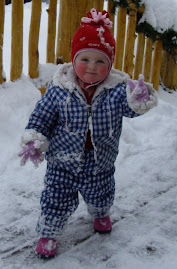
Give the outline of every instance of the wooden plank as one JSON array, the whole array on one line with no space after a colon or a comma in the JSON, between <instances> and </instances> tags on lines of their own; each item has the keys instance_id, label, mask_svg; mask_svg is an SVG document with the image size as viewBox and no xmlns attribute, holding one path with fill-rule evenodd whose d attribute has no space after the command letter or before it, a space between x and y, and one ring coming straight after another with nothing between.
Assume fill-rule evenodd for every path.
<instances>
[{"instance_id":1,"label":"wooden plank","mask_svg":"<svg viewBox=\"0 0 177 269\"><path fill-rule=\"evenodd\" d=\"M174 89L177 89L177 51L176 49L176 54L175 58L174 69L170 71L173 72L173 85Z\"/></svg>"},{"instance_id":2,"label":"wooden plank","mask_svg":"<svg viewBox=\"0 0 177 269\"><path fill-rule=\"evenodd\" d=\"M5 75L3 73L3 44L4 28L4 20L5 4L5 0L0 0L0 8L1 12L0 21L0 84L2 84L6 79L5 80Z\"/></svg>"},{"instance_id":3,"label":"wooden plank","mask_svg":"<svg viewBox=\"0 0 177 269\"><path fill-rule=\"evenodd\" d=\"M134 79L137 80L139 75L140 74L142 73L143 63L144 53L145 39L145 35L144 33L140 33L138 34L137 47L135 63L134 74Z\"/></svg>"},{"instance_id":4,"label":"wooden plank","mask_svg":"<svg viewBox=\"0 0 177 269\"><path fill-rule=\"evenodd\" d=\"M162 82L165 84L167 72L168 58L168 54L166 50L163 50L162 54L162 58L161 71L160 73L161 75Z\"/></svg>"},{"instance_id":5,"label":"wooden plank","mask_svg":"<svg viewBox=\"0 0 177 269\"><path fill-rule=\"evenodd\" d=\"M110 0L108 0L108 10L110 17L109 18L113 23L113 25L111 29L110 29L114 36L114 28L115 20L115 16L111 11L114 5L112 1Z\"/></svg>"},{"instance_id":6,"label":"wooden plank","mask_svg":"<svg viewBox=\"0 0 177 269\"><path fill-rule=\"evenodd\" d=\"M32 4L31 21L30 25L29 42L29 70L28 70L30 78L37 78L39 75L38 67L39 63L39 54L38 50L39 32L40 27L41 9L41 0L32 0Z\"/></svg>"},{"instance_id":7,"label":"wooden plank","mask_svg":"<svg viewBox=\"0 0 177 269\"><path fill-rule=\"evenodd\" d=\"M60 59L61 62L69 62L71 61L70 54L71 34L71 12L72 4L71 0L61 0L60 3L60 7L58 23L58 29L57 42L56 57L56 61L57 63ZM73 18L73 25L74 23L75 17L74 15ZM74 1L76 0L72 0Z\"/></svg>"},{"instance_id":8,"label":"wooden plank","mask_svg":"<svg viewBox=\"0 0 177 269\"><path fill-rule=\"evenodd\" d=\"M80 20L83 16L85 17L86 16L86 12L88 12L93 8L94 8L99 11L101 10L99 10L100 8L100 0L96 1L98 0L92 0L88 1L84 0L77 0L78 4L79 2L80 7L78 11L78 15L80 13L81 15Z\"/></svg>"},{"instance_id":9,"label":"wooden plank","mask_svg":"<svg viewBox=\"0 0 177 269\"><path fill-rule=\"evenodd\" d=\"M118 9L117 22L117 26L116 43L116 52L115 56L114 67L120 70L122 70L123 62L124 48L125 38L126 22L126 18L127 12L126 8L119 7Z\"/></svg>"},{"instance_id":10,"label":"wooden plank","mask_svg":"<svg viewBox=\"0 0 177 269\"><path fill-rule=\"evenodd\" d=\"M149 82L151 78L151 72L152 56L152 49L153 43L152 39L148 37L146 40L145 54L144 63L144 69L143 73L145 80L145 81Z\"/></svg>"},{"instance_id":11,"label":"wooden plank","mask_svg":"<svg viewBox=\"0 0 177 269\"><path fill-rule=\"evenodd\" d=\"M55 59L55 46L56 28L56 14L57 0L50 0L49 3L49 9L47 9L48 15L48 30L47 45L47 49L46 62L49 63L54 63Z\"/></svg>"},{"instance_id":12,"label":"wooden plank","mask_svg":"<svg viewBox=\"0 0 177 269\"><path fill-rule=\"evenodd\" d=\"M164 85L170 89L176 89L177 87L177 77L176 79L177 73L177 68L176 59L165 50L163 50L162 56L161 73L161 78Z\"/></svg>"},{"instance_id":13,"label":"wooden plank","mask_svg":"<svg viewBox=\"0 0 177 269\"><path fill-rule=\"evenodd\" d=\"M86 13L90 11L93 6L93 0L90 1L74 0L72 2L72 14L76 14L73 16L73 22L70 22L71 26L71 40L72 40L75 33L80 26L81 20L82 17L86 17L87 16Z\"/></svg>"},{"instance_id":14,"label":"wooden plank","mask_svg":"<svg viewBox=\"0 0 177 269\"><path fill-rule=\"evenodd\" d=\"M64 60L60 57L62 57L61 53L62 54L61 52L62 48L61 36L62 24L61 16L63 7L62 8L63 2L63 0L60 0L59 10L58 23L58 27L57 40L57 44L55 58L55 63L58 64L60 60L62 63L63 61Z\"/></svg>"},{"instance_id":15,"label":"wooden plank","mask_svg":"<svg viewBox=\"0 0 177 269\"><path fill-rule=\"evenodd\" d=\"M81 18L86 16L86 12L90 11L90 9L94 7L94 0L87 1L85 0L61 0L60 3L60 12L58 24L58 29L57 42L56 59L56 63L58 58L59 59L63 61L61 62L70 62L71 60L70 52L72 39L76 31L79 27L81 22Z\"/></svg>"},{"instance_id":16,"label":"wooden plank","mask_svg":"<svg viewBox=\"0 0 177 269\"><path fill-rule=\"evenodd\" d=\"M103 10L104 0L95 0L94 3L94 5L95 9L99 11L100 12L104 11Z\"/></svg>"},{"instance_id":17,"label":"wooden plank","mask_svg":"<svg viewBox=\"0 0 177 269\"><path fill-rule=\"evenodd\" d=\"M137 17L136 16L136 6L133 4L131 4L131 8L132 8L130 12L129 13L128 25L127 29L127 33L125 49L124 64L123 70L130 75L131 78L133 74L134 65L133 61L134 57L134 45L136 36L135 33Z\"/></svg>"},{"instance_id":18,"label":"wooden plank","mask_svg":"<svg viewBox=\"0 0 177 269\"><path fill-rule=\"evenodd\" d=\"M167 65L166 75L166 79L164 85L171 89L175 88L174 87L173 83L174 81L174 76L175 66L175 62L171 55L168 52L167 55L167 60L166 67Z\"/></svg>"},{"instance_id":19,"label":"wooden plank","mask_svg":"<svg viewBox=\"0 0 177 269\"><path fill-rule=\"evenodd\" d=\"M23 0L12 0L12 29L11 38L12 36L11 45L11 64L10 77L11 81L13 81L19 78L20 78L22 72L23 52Z\"/></svg>"},{"instance_id":20,"label":"wooden plank","mask_svg":"<svg viewBox=\"0 0 177 269\"><path fill-rule=\"evenodd\" d=\"M154 89L158 90L159 86L160 74L161 65L162 57L162 51L163 45L162 40L158 39L160 38L158 36L157 39L155 43L154 52L153 60L152 71L152 75L151 82L153 83Z\"/></svg>"}]
</instances>

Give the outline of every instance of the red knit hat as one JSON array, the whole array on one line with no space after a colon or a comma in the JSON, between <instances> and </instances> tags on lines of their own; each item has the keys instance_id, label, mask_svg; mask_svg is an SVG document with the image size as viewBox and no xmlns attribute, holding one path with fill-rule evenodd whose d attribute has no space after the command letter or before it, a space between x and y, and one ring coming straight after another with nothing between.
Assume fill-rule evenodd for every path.
<instances>
[{"instance_id":1,"label":"red knit hat","mask_svg":"<svg viewBox=\"0 0 177 269\"><path fill-rule=\"evenodd\" d=\"M77 31L76 32L73 38L71 48L71 56L73 64L74 66L74 61L79 52L83 51L84 50L95 50L101 52L106 55L110 63L110 65L109 70L110 70L114 61L115 51L115 40L113 35L109 29L110 28L112 27L112 23L109 19L109 13L106 11L99 12L93 8L92 8L90 12L87 12L87 17L83 17L81 20L81 25Z\"/></svg>"}]
</instances>

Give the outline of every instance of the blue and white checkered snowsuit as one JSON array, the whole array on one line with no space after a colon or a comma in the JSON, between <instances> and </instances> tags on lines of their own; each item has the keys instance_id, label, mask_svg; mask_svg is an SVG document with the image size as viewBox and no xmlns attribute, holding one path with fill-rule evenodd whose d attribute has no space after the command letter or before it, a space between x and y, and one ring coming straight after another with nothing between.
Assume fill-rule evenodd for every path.
<instances>
[{"instance_id":1,"label":"blue and white checkered snowsuit","mask_svg":"<svg viewBox=\"0 0 177 269\"><path fill-rule=\"evenodd\" d=\"M80 192L88 206L88 209L94 217L102 217L108 214L109 210L113 203L114 197L114 165L118 152L119 140L122 128L122 122L123 116L130 117L135 117L139 115L129 107L125 92L127 76L125 73L113 69L106 80L98 87L93 97L91 106L88 105L85 97L77 83L77 80L71 64L65 64L60 66L55 76L53 81L42 98L37 104L30 118L26 129L33 129L47 137L49 144L46 154L47 164L48 162L45 178L45 187L42 193L41 202L42 212L37 227L37 231L44 237L54 237L61 232L68 218L78 206L78 191ZM85 150L85 143L88 129L90 129L94 150Z\"/></svg>"}]
</instances>

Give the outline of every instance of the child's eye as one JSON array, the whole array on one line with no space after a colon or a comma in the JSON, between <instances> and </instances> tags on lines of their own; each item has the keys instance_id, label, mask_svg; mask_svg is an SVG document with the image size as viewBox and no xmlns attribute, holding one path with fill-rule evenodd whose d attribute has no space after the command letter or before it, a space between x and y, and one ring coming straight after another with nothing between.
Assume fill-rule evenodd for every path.
<instances>
[{"instance_id":1,"label":"child's eye","mask_svg":"<svg viewBox=\"0 0 177 269\"><path fill-rule=\"evenodd\" d=\"M104 61L102 60L97 60L97 63L104 63Z\"/></svg>"},{"instance_id":2,"label":"child's eye","mask_svg":"<svg viewBox=\"0 0 177 269\"><path fill-rule=\"evenodd\" d=\"M80 59L84 62L88 62L88 59L86 58Z\"/></svg>"}]
</instances>

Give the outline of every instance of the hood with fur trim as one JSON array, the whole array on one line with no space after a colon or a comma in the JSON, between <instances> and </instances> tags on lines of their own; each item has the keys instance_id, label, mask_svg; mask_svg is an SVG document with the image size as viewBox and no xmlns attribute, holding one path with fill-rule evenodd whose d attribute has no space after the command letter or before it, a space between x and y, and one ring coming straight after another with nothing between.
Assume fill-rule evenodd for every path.
<instances>
[{"instance_id":1,"label":"hood with fur trim","mask_svg":"<svg viewBox=\"0 0 177 269\"><path fill-rule=\"evenodd\" d=\"M59 65L58 69L55 74L53 80L53 84L54 86L58 86L62 89L66 89L71 93L76 89L77 89L79 98L84 95L77 81L77 76L73 68L72 63L65 63ZM132 89L130 89L129 85L126 85L126 90L127 100L129 105L132 110L139 114L143 114L145 113L158 104L158 99L156 91L153 89L153 85L150 83L145 82L146 87L148 88L149 94L149 99L140 103L134 102L133 103L131 99L132 97ZM97 86L96 90L93 96L93 99L99 95L102 91L112 89L119 85L120 84L127 84L127 80L130 78L128 74L122 71L112 68L107 78Z\"/></svg>"},{"instance_id":2,"label":"hood with fur trim","mask_svg":"<svg viewBox=\"0 0 177 269\"><path fill-rule=\"evenodd\" d=\"M67 89L72 93L74 89L76 89L81 92L81 89L77 81L77 77L72 65L72 63L65 63L58 66L58 69L55 74L53 80L53 84L54 86L58 86L63 89ZM129 80L129 75L122 71L112 68L107 78L99 85L98 85L95 93L94 96L99 94L102 90L116 87L118 84L127 83L128 78Z\"/></svg>"}]
</instances>

